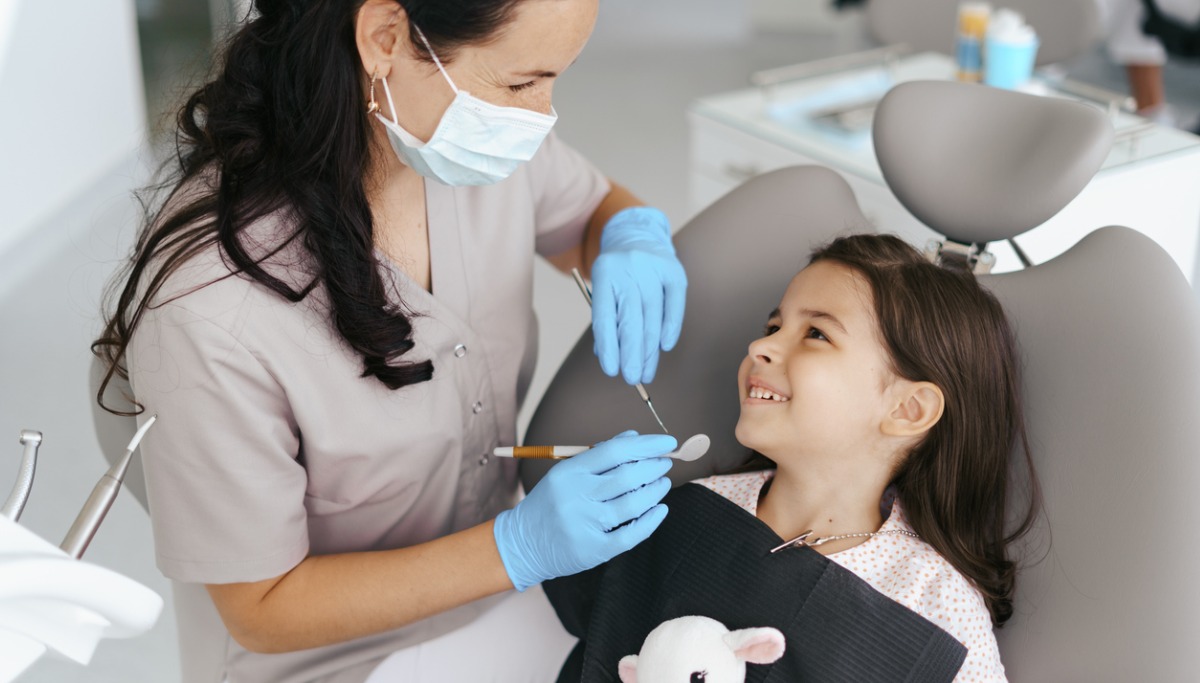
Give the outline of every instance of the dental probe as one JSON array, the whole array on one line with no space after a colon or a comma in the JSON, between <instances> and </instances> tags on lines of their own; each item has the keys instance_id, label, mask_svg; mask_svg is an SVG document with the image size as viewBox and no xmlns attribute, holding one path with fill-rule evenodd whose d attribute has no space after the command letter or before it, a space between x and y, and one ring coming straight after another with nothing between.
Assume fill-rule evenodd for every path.
<instances>
[{"instance_id":1,"label":"dental probe","mask_svg":"<svg viewBox=\"0 0 1200 683\"><path fill-rule=\"evenodd\" d=\"M499 447L494 448L493 455L499 457L504 457L559 460L569 458L591 449L591 446L572 446L555 445L551 446L533 446ZM711 446L711 440L706 434L697 434L686 440L677 450L670 452L665 456L682 461L693 461L705 455Z\"/></svg>"},{"instance_id":2,"label":"dental probe","mask_svg":"<svg viewBox=\"0 0 1200 683\"><path fill-rule=\"evenodd\" d=\"M653 405L649 395L643 384L639 382L635 386L636 391L649 408L657 422L664 432L669 435L670 433L663 423ZM572 268L572 275L581 291L590 307L592 303L591 294L580 272L577 268Z\"/></svg>"},{"instance_id":3,"label":"dental probe","mask_svg":"<svg viewBox=\"0 0 1200 683\"><path fill-rule=\"evenodd\" d=\"M111 467L95 486L87 501L75 520L60 546L61 549L74 559L79 559L86 550L115 499L120 489L134 452L142 438L158 417L154 414L137 431L128 445L123 457Z\"/></svg>"}]
</instances>

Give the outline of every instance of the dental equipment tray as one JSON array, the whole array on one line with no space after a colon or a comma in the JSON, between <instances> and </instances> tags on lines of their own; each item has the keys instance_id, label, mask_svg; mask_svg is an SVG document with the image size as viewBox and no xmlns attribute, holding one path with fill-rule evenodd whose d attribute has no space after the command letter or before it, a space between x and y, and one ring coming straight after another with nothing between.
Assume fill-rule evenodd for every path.
<instances>
[{"instance_id":1,"label":"dental equipment tray","mask_svg":"<svg viewBox=\"0 0 1200 683\"><path fill-rule=\"evenodd\" d=\"M858 100L815 110L808 115L814 123L830 126L846 132L855 133L869 130L872 125L875 110L880 100L877 96L868 99Z\"/></svg>"}]
</instances>

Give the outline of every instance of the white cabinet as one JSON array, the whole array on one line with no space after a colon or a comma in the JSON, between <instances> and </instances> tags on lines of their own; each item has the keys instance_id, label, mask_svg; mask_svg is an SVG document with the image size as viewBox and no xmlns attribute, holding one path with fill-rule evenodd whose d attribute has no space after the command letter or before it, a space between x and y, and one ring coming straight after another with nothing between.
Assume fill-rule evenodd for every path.
<instances>
[{"instance_id":1,"label":"white cabinet","mask_svg":"<svg viewBox=\"0 0 1200 683\"><path fill-rule=\"evenodd\" d=\"M929 53L907 57L885 70L883 65L819 76L766 88L753 88L704 98L695 102L688 113L691 142L690 195L691 209L696 212L751 176L793 164L821 164L839 171L852 187L865 215L880 231L895 232L919 247L935 235L907 212L884 183L867 132L842 134L807 120L801 103L807 98L830 104L841 89L849 102L874 87L882 94L894 82L932 78L949 79L954 65L943 55ZM1114 117L1118 138L1101 170L1079 196L1047 223L1017 238L1022 248L1036 264L1063 253L1092 230L1109 225L1123 225L1140 231L1157 241L1171 254L1189 280L1195 282L1197 249L1200 238L1200 138L1181 131L1151 125L1136 116L1120 113ZM1020 269L1019 261L1006 243L989 247L997 258L996 273Z\"/></svg>"}]
</instances>

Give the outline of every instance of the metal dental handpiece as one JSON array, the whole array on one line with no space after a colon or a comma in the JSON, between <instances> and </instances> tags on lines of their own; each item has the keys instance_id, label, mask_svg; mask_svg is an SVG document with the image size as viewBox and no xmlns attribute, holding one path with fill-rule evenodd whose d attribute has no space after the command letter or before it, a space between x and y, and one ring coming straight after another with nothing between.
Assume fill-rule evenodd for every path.
<instances>
[{"instance_id":1,"label":"metal dental handpiece","mask_svg":"<svg viewBox=\"0 0 1200 683\"><path fill-rule=\"evenodd\" d=\"M0 515L7 516L15 522L19 520L31 491L36 467L37 452L43 437L42 433L34 430L21 430L20 435L20 443L25 446L19 473L13 489L0 511Z\"/></svg>"},{"instance_id":2,"label":"metal dental handpiece","mask_svg":"<svg viewBox=\"0 0 1200 683\"><path fill-rule=\"evenodd\" d=\"M124 477L132 460L132 456L140 441L156 419L155 415L149 418L137 431L129 443L123 457L112 466L96 485L61 544L60 548L74 559L78 559L83 555L119 492Z\"/></svg>"},{"instance_id":3,"label":"metal dental handpiece","mask_svg":"<svg viewBox=\"0 0 1200 683\"><path fill-rule=\"evenodd\" d=\"M649 395L642 383L636 383L635 388L641 398L649 408L656 421L666 434L670 434L655 410ZM584 296L590 307L592 303L590 291L587 286L580 272L577 268L572 268L572 274L581 292Z\"/></svg>"}]
</instances>

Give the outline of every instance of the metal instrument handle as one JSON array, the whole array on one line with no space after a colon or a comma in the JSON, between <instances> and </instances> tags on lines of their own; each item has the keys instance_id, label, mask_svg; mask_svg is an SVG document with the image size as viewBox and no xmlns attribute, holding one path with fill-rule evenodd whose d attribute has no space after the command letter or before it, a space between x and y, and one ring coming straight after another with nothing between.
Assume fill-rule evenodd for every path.
<instances>
[{"instance_id":1,"label":"metal instrument handle","mask_svg":"<svg viewBox=\"0 0 1200 683\"><path fill-rule=\"evenodd\" d=\"M25 446L17 479L12 491L4 504L0 509L0 513L16 522L20 517L27 502L33 483L36 467L37 453L43 438L42 433L34 430L21 430L19 442Z\"/></svg>"}]
</instances>

